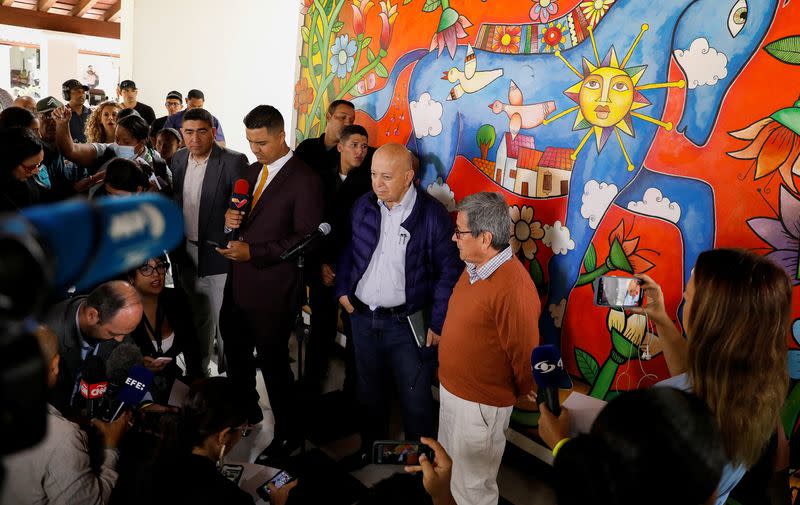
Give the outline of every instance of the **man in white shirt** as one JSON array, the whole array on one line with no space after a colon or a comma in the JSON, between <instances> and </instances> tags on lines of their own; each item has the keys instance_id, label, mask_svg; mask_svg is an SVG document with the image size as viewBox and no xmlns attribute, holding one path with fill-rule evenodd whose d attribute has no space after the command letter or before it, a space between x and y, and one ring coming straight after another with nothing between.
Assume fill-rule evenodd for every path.
<instances>
[{"instance_id":1,"label":"man in white shirt","mask_svg":"<svg viewBox=\"0 0 800 505\"><path fill-rule=\"evenodd\" d=\"M202 369L207 370L212 356L215 342L218 350L217 365L219 373L225 370L223 345L219 330L219 317L227 274L231 263L214 251L216 245L225 243L224 220L236 180L242 178L248 163L245 155L219 146L214 140L215 130L210 113L200 107L186 111L182 128L182 133L186 147L177 151L173 157L172 167L174 173L175 199L183 211L186 237L185 254L178 254L176 261L181 285L189 296L200 341Z\"/></svg>"}]
</instances>

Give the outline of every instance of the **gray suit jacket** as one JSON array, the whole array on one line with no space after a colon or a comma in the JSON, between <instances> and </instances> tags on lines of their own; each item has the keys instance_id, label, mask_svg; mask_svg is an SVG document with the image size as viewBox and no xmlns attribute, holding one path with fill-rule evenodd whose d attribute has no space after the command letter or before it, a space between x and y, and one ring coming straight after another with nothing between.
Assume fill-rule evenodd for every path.
<instances>
[{"instance_id":1,"label":"gray suit jacket","mask_svg":"<svg viewBox=\"0 0 800 505\"><path fill-rule=\"evenodd\" d=\"M199 277L229 273L229 261L215 251L213 247L206 244L207 239L222 244L227 241L224 233L225 217L236 180L244 177L244 173L249 164L244 154L221 147L215 143L208 161L202 187L198 226L198 273ZM189 153L185 147L175 153L171 162L174 184L174 200L183 209L183 191Z\"/></svg>"}]
</instances>

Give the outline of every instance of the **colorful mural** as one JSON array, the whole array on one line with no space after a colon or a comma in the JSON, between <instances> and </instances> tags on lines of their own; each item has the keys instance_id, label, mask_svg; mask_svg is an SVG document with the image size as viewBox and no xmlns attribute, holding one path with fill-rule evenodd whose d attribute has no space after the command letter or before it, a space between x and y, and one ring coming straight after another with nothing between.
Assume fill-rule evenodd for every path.
<instances>
[{"instance_id":1,"label":"colorful mural","mask_svg":"<svg viewBox=\"0 0 800 505\"><path fill-rule=\"evenodd\" d=\"M591 281L598 276L647 272L664 286L668 308L679 322L681 294L698 253L713 247L743 247L767 254L783 265L799 285L800 195L795 179L800 170L800 2L784 0L436 0L305 0L301 72L296 88L297 139L318 136L324 127L326 105L342 97L356 103L358 123L368 128L371 143L404 142L421 160L420 183L452 209L463 196L481 190L499 191L506 197L514 224L513 248L540 290L543 304L541 331L544 342L560 344L568 371L587 382L593 396L609 398L622 390L648 385L669 376L657 340L644 318L594 306ZM800 387L787 405L783 423L794 432L800 415ZM793 380L800 378L800 338L787 336Z\"/></svg>"}]
</instances>

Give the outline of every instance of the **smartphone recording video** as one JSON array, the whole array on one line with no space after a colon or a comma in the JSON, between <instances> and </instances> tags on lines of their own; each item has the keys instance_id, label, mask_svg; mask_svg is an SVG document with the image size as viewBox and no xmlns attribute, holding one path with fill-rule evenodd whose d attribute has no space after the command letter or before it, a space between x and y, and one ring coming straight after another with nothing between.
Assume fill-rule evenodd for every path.
<instances>
[{"instance_id":1,"label":"smartphone recording video","mask_svg":"<svg viewBox=\"0 0 800 505\"><path fill-rule=\"evenodd\" d=\"M373 464L380 464L403 465L415 465L419 464L419 456L424 453L431 462L434 456L433 450L429 447L419 442L401 441L378 441L373 444Z\"/></svg>"},{"instance_id":2,"label":"smartphone recording video","mask_svg":"<svg viewBox=\"0 0 800 505\"><path fill-rule=\"evenodd\" d=\"M606 307L640 307L643 302L643 291L641 287L641 282L638 278L628 277L602 276L594 281L595 301L595 305Z\"/></svg>"},{"instance_id":3,"label":"smartphone recording video","mask_svg":"<svg viewBox=\"0 0 800 505\"><path fill-rule=\"evenodd\" d=\"M274 484L277 490L285 485L296 479L283 469L257 489L257 494L266 501L269 502L270 491L269 488L269 484Z\"/></svg>"}]
</instances>

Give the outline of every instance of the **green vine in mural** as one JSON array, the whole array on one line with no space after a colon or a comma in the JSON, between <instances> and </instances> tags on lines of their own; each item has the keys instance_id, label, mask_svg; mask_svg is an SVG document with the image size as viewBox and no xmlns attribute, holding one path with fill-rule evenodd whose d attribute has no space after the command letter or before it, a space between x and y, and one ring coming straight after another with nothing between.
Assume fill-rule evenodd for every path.
<instances>
[{"instance_id":1,"label":"green vine in mural","mask_svg":"<svg viewBox=\"0 0 800 505\"><path fill-rule=\"evenodd\" d=\"M617 227L612 231L608 238L610 248L607 258L598 266L596 249L591 243L584 258L585 273L581 274L577 281L577 287L589 284L599 277L614 271L621 271L629 274L646 272L653 268L654 264L641 255L642 250L658 254L654 251L639 248L639 237L630 237L631 230L626 234L624 220L621 220Z\"/></svg>"},{"instance_id":2,"label":"green vine in mural","mask_svg":"<svg viewBox=\"0 0 800 505\"><path fill-rule=\"evenodd\" d=\"M324 129L326 121L324 112L327 104L344 97L348 93L358 96L356 85L372 71L379 77L388 78L388 70L382 61L387 55L397 15L397 4L392 5L392 0L375 1L371 0L315 0L309 4L306 16L311 21L301 28L303 47L299 60L302 67L307 70L313 97L303 129L297 131L298 142ZM372 48L373 38L365 35L367 13L378 3L380 8L381 31L377 55ZM353 34L341 34L344 23L338 19L341 10L348 2L354 11ZM362 65L363 55L367 61Z\"/></svg>"}]
</instances>

